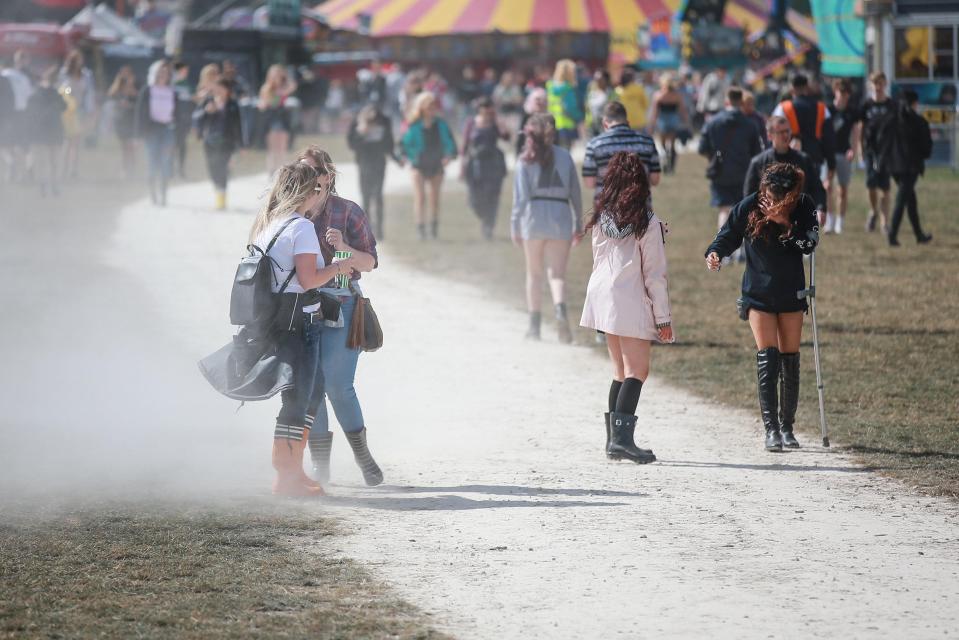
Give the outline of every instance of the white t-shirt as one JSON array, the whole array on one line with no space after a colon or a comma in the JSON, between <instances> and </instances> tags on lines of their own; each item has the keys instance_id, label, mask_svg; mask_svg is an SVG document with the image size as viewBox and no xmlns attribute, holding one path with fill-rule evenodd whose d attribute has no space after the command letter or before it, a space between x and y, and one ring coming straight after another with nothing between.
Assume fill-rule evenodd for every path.
<instances>
[{"instance_id":1,"label":"white t-shirt","mask_svg":"<svg viewBox=\"0 0 959 640\"><path fill-rule=\"evenodd\" d=\"M277 293L295 265L293 256L303 254L316 254L317 267L321 268L325 266L314 224L298 213L281 220L276 220L258 235L255 244L265 250L270 241L284 223L291 218L294 219L282 232L268 254L275 262L273 269L275 277L271 288ZM304 289L295 274L284 291L294 293L303 293Z\"/></svg>"}]
</instances>

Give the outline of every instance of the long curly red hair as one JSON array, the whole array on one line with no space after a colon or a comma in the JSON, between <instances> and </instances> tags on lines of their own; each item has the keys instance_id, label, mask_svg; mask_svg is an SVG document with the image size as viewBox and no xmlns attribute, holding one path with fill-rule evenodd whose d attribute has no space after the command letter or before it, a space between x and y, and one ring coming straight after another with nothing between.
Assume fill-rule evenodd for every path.
<instances>
[{"instance_id":1,"label":"long curly red hair","mask_svg":"<svg viewBox=\"0 0 959 640\"><path fill-rule=\"evenodd\" d=\"M746 232L748 237L753 240L763 237L767 238L777 231L780 239L788 237L792 229L791 215L802 196L805 179L805 173L795 165L788 163L773 163L764 170L760 182L757 207L750 212L747 223Z\"/></svg>"},{"instance_id":2,"label":"long curly red hair","mask_svg":"<svg viewBox=\"0 0 959 640\"><path fill-rule=\"evenodd\" d=\"M637 154L626 152L617 152L610 160L603 181L603 188L595 205L592 216L587 226L588 230L598 223L603 212L609 214L619 229L624 229L631 224L636 238L643 236L648 226L650 213L649 203L650 195L650 185L646 167Z\"/></svg>"}]
</instances>

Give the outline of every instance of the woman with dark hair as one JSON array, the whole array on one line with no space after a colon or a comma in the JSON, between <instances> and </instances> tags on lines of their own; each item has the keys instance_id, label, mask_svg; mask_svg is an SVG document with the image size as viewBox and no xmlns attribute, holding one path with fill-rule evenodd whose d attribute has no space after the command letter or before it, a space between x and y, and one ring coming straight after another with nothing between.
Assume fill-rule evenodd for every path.
<instances>
[{"instance_id":1,"label":"woman with dark hair","mask_svg":"<svg viewBox=\"0 0 959 640\"><path fill-rule=\"evenodd\" d=\"M738 203L706 252L706 265L710 271L719 271L722 260L744 245L746 266L742 282L742 296L739 302L741 318L748 319L756 343L759 401L765 432L765 446L768 451L781 452L784 448L800 448L792 430L799 396L799 351L806 301L796 295L805 288L804 256L812 253L818 243L819 233L815 201L803 192L805 173L793 164L774 162L763 171L758 192L751 194ZM781 396L776 388L781 383Z\"/></svg>"},{"instance_id":2,"label":"woman with dark hair","mask_svg":"<svg viewBox=\"0 0 959 640\"><path fill-rule=\"evenodd\" d=\"M134 136L136 105L139 93L133 68L129 65L124 65L118 72L108 92L108 98L113 102L113 121L114 131L120 142L122 167L125 177L132 177L135 166L135 143Z\"/></svg>"},{"instance_id":3,"label":"woman with dark hair","mask_svg":"<svg viewBox=\"0 0 959 640\"><path fill-rule=\"evenodd\" d=\"M315 167L320 173L318 185L322 195L306 214L313 223L323 257L328 263L334 260L335 252L349 253L352 264L347 287L340 286L331 279L320 285L320 291L338 297L341 303L341 316L338 321L323 324L320 335L319 368L316 379L316 388L307 410L306 425L311 428L309 441L314 477L321 483L326 483L329 478L333 434L330 432L326 398L330 403L368 486L374 486L383 482L383 474L368 448L366 424L356 392L354 383L360 350L348 347L347 342L356 302L356 295L363 295L360 286L361 272L371 272L378 264L375 240L365 213L357 204L337 195L335 186L336 168L329 153L312 145L299 154L299 162Z\"/></svg>"},{"instance_id":4,"label":"woman with dark hair","mask_svg":"<svg viewBox=\"0 0 959 640\"><path fill-rule=\"evenodd\" d=\"M74 49L67 54L59 74L59 90L68 107L64 114L64 134L65 138L62 170L65 177L76 177L78 171L80 142L88 133L95 132L95 116L96 106L94 77L92 71L85 66L83 55L79 50Z\"/></svg>"},{"instance_id":5,"label":"woman with dark hair","mask_svg":"<svg viewBox=\"0 0 959 640\"><path fill-rule=\"evenodd\" d=\"M540 339L542 290L544 274L548 280L556 311L558 338L561 343L568 344L572 342L572 334L568 322L565 298L565 277L571 246L582 238L582 201L578 173L569 152L555 144L555 121L551 115L536 113L531 116L525 126L525 145L515 172L513 206L511 220L511 237L513 242L524 249L526 261L526 291L529 314L529 328L525 337L536 340Z\"/></svg>"},{"instance_id":6,"label":"woman with dark hair","mask_svg":"<svg viewBox=\"0 0 959 640\"><path fill-rule=\"evenodd\" d=\"M503 181L507 172L505 156L498 146L500 140L509 141L509 134L499 123L492 98L480 97L474 102L475 115L467 121L464 130L461 163L462 177L467 184L469 205L481 222L482 234L485 239L491 240L497 216Z\"/></svg>"},{"instance_id":7,"label":"woman with dark hair","mask_svg":"<svg viewBox=\"0 0 959 640\"><path fill-rule=\"evenodd\" d=\"M58 156L64 143L64 129L62 117L67 108L67 103L56 88L57 67L50 67L43 75L40 82L27 102L28 121L31 126L29 134L34 154L34 173L40 187L42 196L59 194Z\"/></svg>"},{"instance_id":8,"label":"woman with dark hair","mask_svg":"<svg viewBox=\"0 0 959 640\"><path fill-rule=\"evenodd\" d=\"M382 240L384 236L384 217L383 188L386 170L387 158L391 158L402 166L403 162L395 152L395 143L391 121L376 103L369 103L360 110L350 125L347 137L348 146L354 152L359 172L359 178L362 206L369 217L374 218L373 210L375 205L375 233L377 238Z\"/></svg>"},{"instance_id":9,"label":"woman with dark hair","mask_svg":"<svg viewBox=\"0 0 959 640\"><path fill-rule=\"evenodd\" d=\"M606 454L611 459L625 459L642 464L657 460L652 451L636 447L633 437L637 419L635 414L643 384L649 373L651 345L653 341L670 342L674 341L667 284L667 265L665 251L665 226L650 208L650 183L644 164L638 155L619 151L611 160L592 216L586 228L592 231L593 268L588 284L581 325L605 334L607 347L614 369L614 376L608 396L608 411L605 415L606 429Z\"/></svg>"}]
</instances>

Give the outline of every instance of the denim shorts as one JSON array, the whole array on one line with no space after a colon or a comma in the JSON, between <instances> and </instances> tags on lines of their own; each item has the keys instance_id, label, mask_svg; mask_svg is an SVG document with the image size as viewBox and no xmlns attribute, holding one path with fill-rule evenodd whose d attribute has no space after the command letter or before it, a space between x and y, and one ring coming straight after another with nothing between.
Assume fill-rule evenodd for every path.
<instances>
[{"instance_id":1,"label":"denim shorts","mask_svg":"<svg viewBox=\"0 0 959 640\"><path fill-rule=\"evenodd\" d=\"M743 190L741 185L718 185L714 183L710 183L710 188L711 198L710 205L713 207L726 207L734 205L743 199Z\"/></svg>"}]
</instances>

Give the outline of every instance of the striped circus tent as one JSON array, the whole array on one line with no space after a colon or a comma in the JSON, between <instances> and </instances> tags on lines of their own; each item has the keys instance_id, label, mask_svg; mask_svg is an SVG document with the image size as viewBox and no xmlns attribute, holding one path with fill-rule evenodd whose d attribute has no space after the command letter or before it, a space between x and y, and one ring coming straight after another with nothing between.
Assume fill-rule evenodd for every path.
<instances>
[{"instance_id":1,"label":"striped circus tent","mask_svg":"<svg viewBox=\"0 0 959 640\"><path fill-rule=\"evenodd\" d=\"M398 36L426 36L460 34L480 34L496 31L508 34L560 32L610 32L635 34L638 26L671 17L680 9L685 0L329 0L315 8L333 28L358 30L365 15L369 20L369 34L375 37ZM728 0L724 22L730 26L738 26L750 33L765 30L769 0ZM816 42L816 31L810 19L790 10L789 23L799 36L811 42Z\"/></svg>"}]
</instances>

